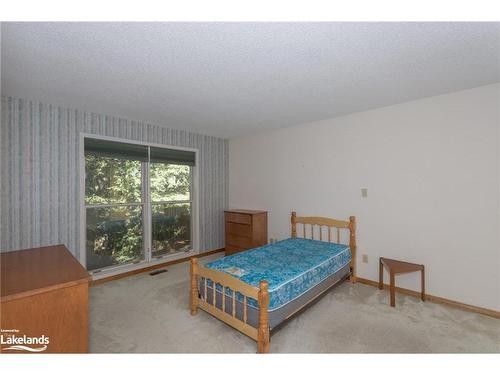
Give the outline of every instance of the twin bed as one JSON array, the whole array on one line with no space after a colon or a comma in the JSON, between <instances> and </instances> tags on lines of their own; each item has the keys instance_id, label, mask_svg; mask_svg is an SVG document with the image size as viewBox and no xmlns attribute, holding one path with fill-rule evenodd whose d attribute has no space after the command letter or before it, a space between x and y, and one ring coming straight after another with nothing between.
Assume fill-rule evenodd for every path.
<instances>
[{"instance_id":1,"label":"twin bed","mask_svg":"<svg viewBox=\"0 0 500 375\"><path fill-rule=\"evenodd\" d=\"M258 353L265 353L269 351L270 332L343 280L349 278L352 282L356 281L355 257L356 253L355 219L352 215L348 221L319 217L298 217L292 211L291 220L291 238L221 258L202 266L195 257L191 262L191 289L190 300L191 314L195 315L200 308L257 341ZM349 231L348 244L341 244L341 230ZM301 238L297 234L298 224L302 225ZM310 235L310 239L306 238L307 231ZM336 243L332 240L336 234Z\"/></svg>"}]
</instances>

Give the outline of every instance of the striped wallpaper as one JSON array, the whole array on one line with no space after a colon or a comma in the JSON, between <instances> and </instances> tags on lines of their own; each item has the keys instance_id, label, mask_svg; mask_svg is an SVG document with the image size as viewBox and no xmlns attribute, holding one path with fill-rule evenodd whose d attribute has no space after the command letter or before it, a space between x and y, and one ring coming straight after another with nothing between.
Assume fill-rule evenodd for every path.
<instances>
[{"instance_id":1,"label":"striped wallpaper","mask_svg":"<svg viewBox=\"0 0 500 375\"><path fill-rule=\"evenodd\" d=\"M11 97L2 96L0 139L0 250L5 251L53 244L64 243L77 258L80 251L80 197L79 166L80 148L79 141L80 133L89 133L139 141L194 148L199 149L200 251L206 251L224 246L223 231L223 210L228 206L228 140L130 120Z\"/></svg>"}]
</instances>

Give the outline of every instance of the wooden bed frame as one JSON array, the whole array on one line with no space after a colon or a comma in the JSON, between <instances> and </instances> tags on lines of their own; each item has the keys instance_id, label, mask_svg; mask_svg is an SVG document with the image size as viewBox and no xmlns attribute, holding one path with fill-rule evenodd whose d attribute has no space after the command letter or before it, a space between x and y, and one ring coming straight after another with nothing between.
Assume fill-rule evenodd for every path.
<instances>
[{"instance_id":1,"label":"wooden bed frame","mask_svg":"<svg viewBox=\"0 0 500 375\"><path fill-rule=\"evenodd\" d=\"M257 342L258 353L265 353L269 352L270 334L268 316L269 294L267 281L261 279L259 289L223 272L210 269L199 264L197 258L192 258L191 267L190 303L191 315L196 315L200 308L248 336ZM328 242L332 242L332 228L336 229L336 235L337 243L340 243L340 229L349 229L349 244L352 255L350 281L356 283L356 218L352 216L346 221L322 217L297 217L295 212L291 212L291 238L297 238L297 224L303 224L302 236L306 239L306 226L310 224L310 237L314 240L314 227L319 226L318 239L323 241L322 227L328 227ZM216 288L212 287L212 303L208 303L207 284L208 278L214 283L219 284L232 290L232 315L226 312L226 307L225 293L222 293L222 309L216 307ZM247 323L247 298L255 299L259 306L259 326L256 328ZM243 305L243 321L236 317L236 292L240 293L244 296ZM204 278L204 294L199 293L198 282L199 277ZM313 300L322 295L316 296Z\"/></svg>"}]
</instances>

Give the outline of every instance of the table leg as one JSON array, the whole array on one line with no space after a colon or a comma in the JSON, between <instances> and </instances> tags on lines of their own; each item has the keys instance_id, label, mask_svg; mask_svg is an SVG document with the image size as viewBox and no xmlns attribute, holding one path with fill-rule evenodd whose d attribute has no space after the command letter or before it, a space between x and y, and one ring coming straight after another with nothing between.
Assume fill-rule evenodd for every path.
<instances>
[{"instance_id":1,"label":"table leg","mask_svg":"<svg viewBox=\"0 0 500 375\"><path fill-rule=\"evenodd\" d=\"M390 305L393 307L395 307L395 276L393 272L390 272Z\"/></svg>"},{"instance_id":2,"label":"table leg","mask_svg":"<svg viewBox=\"0 0 500 375\"><path fill-rule=\"evenodd\" d=\"M422 290L421 291L421 297L422 301L425 301L425 270L424 266L422 266L421 275L421 286Z\"/></svg>"},{"instance_id":3,"label":"table leg","mask_svg":"<svg viewBox=\"0 0 500 375\"><path fill-rule=\"evenodd\" d=\"M379 284L378 286L381 291L383 288L383 265L381 260L379 257Z\"/></svg>"}]
</instances>

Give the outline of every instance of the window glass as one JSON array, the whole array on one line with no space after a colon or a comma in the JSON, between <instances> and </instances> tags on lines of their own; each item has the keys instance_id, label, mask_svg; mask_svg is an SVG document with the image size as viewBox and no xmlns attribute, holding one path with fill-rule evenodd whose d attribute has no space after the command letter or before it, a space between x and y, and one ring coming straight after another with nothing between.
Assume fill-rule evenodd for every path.
<instances>
[{"instance_id":1,"label":"window glass","mask_svg":"<svg viewBox=\"0 0 500 375\"><path fill-rule=\"evenodd\" d=\"M181 165L158 163L150 163L150 180L151 202L190 201L190 191L191 167L187 165Z\"/></svg>"},{"instance_id":2,"label":"window glass","mask_svg":"<svg viewBox=\"0 0 500 375\"><path fill-rule=\"evenodd\" d=\"M100 204L123 203L141 202L141 162L136 160L129 160L117 159L87 154L85 157L85 198L86 204Z\"/></svg>"},{"instance_id":3,"label":"window glass","mask_svg":"<svg viewBox=\"0 0 500 375\"><path fill-rule=\"evenodd\" d=\"M191 203L170 203L164 204L152 204L152 256L155 257L178 252L191 250Z\"/></svg>"},{"instance_id":4,"label":"window glass","mask_svg":"<svg viewBox=\"0 0 500 375\"><path fill-rule=\"evenodd\" d=\"M157 148L152 152L153 147L86 138L84 143L85 147L85 199L86 221L86 255L87 269L93 271L107 267L139 261L149 261L153 258L186 251L192 249L192 178L195 156L193 152ZM145 217L145 213L150 213L151 217Z\"/></svg>"},{"instance_id":5,"label":"window glass","mask_svg":"<svg viewBox=\"0 0 500 375\"><path fill-rule=\"evenodd\" d=\"M101 207L87 208L87 228L86 254L87 270L93 270L119 264L127 263L144 258L143 247L143 223L142 208L139 204L135 206Z\"/></svg>"}]
</instances>

